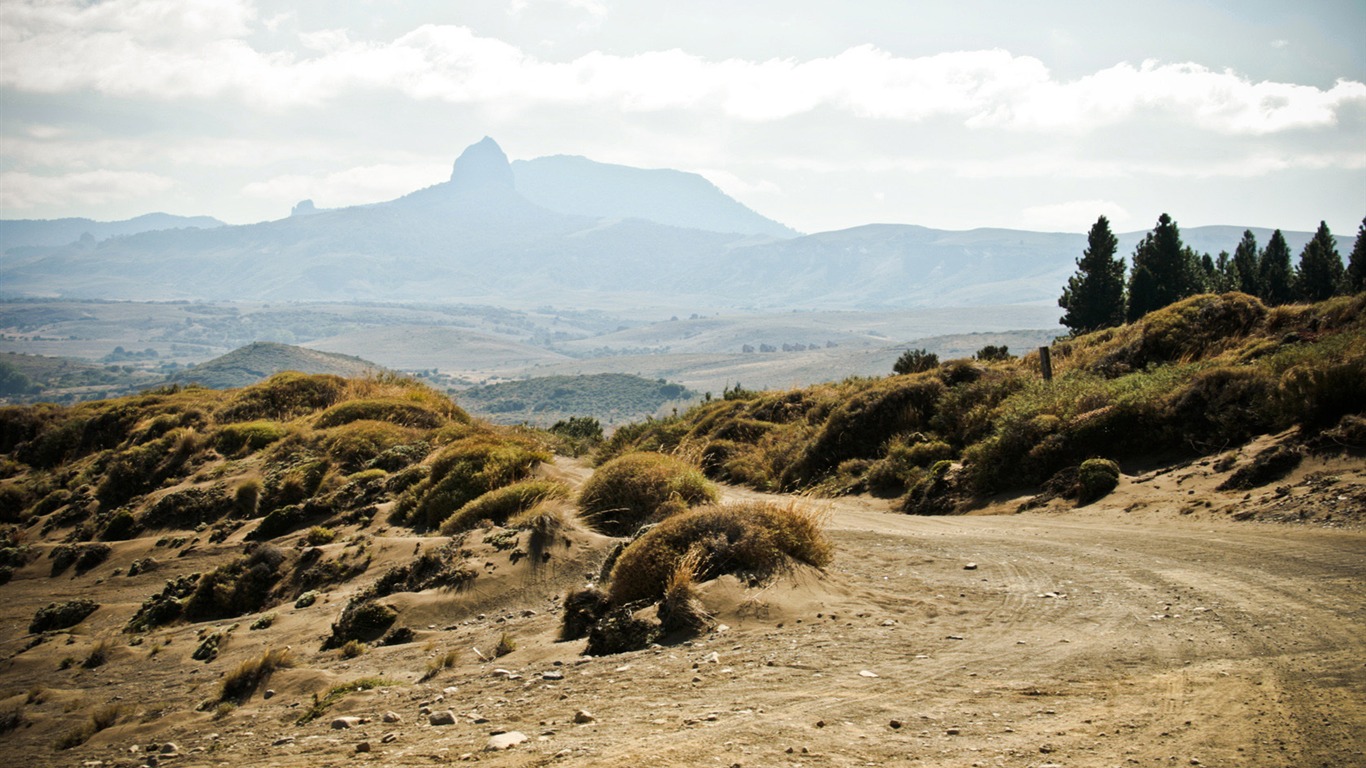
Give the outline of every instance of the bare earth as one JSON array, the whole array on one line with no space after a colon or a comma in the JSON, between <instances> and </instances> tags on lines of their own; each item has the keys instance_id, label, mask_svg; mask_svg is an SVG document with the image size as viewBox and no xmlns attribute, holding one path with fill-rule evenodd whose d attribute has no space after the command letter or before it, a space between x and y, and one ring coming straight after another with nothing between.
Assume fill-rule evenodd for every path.
<instances>
[{"instance_id":1,"label":"bare earth","mask_svg":"<svg viewBox=\"0 0 1366 768\"><path fill-rule=\"evenodd\" d=\"M609 540L577 533L539 570L481 550L483 573L468 592L393 596L404 623L420 630L416 643L373 649L350 661L317 649L349 592L368 582L383 563L312 608L277 607L274 627L252 632L243 617L220 658L208 664L189 660L199 625L162 629L134 648L117 630L142 600L175 572L206 567L191 554L136 579L110 573L146 552L150 542L123 542L110 561L84 576L49 579L42 559L0 589L0 709L22 704L29 723L0 737L17 765L143 765L151 749L172 741L177 752L160 765L312 766L347 765L422 766L467 761L493 766L1009 766L1366 766L1366 533L1362 529L1366 470L1359 459L1307 462L1288 479L1250 494L1213 491L1220 476L1206 462L1128 474L1115 494L1083 510L1050 507L1015 515L1016 498L959 518L913 518L889 512L890 502L868 498L796 500L825 510L838 555L826 574L806 570L765 588L749 589L730 578L707 585L706 601L722 626L695 641L603 658L583 658L583 641L556 643L559 597L594 571ZM275 673L246 704L219 716L194 710L239 662L286 643L295 649L298 666ZM27 622L41 604L87 593L106 604L82 625L25 652ZM123 704L119 722L73 750L57 751L52 744L95 705ZM375 674L391 681L373 690L349 694L311 724L294 723L317 691ZM100 635L116 639L109 663L96 669L57 669L61 657L83 658ZM382 557L406 558L416 542L391 530L375 539ZM456 666L420 683L427 661L448 648L462 651ZM484 751L491 733L519 730L528 740L506 751ZM517 649L497 660L481 660L505 630ZM419 710L422 706L456 715L454 725L432 726ZM1299 524L1231 520L1248 509L1256 519L1307 519ZM346 730L331 727L337 716L371 718ZM581 479L584 467L562 461L556 473ZM731 498L761 495L728 488Z\"/></svg>"}]
</instances>

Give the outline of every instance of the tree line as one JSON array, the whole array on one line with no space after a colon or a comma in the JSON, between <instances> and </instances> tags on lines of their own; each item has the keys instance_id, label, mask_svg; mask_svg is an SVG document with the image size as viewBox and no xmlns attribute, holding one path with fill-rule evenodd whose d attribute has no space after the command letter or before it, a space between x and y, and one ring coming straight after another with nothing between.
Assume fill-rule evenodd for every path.
<instances>
[{"instance_id":1,"label":"tree line","mask_svg":"<svg viewBox=\"0 0 1366 768\"><path fill-rule=\"evenodd\" d=\"M1106 217L1101 215L1089 231L1087 246L1057 303L1066 311L1060 322L1076 335L1135 321L1148 313L1198 293L1239 291L1256 297L1268 305L1320 301L1335 295L1366 291L1366 218L1360 227L1345 269L1334 238L1324 221L1300 253L1298 265L1292 266L1291 252L1280 230L1275 230L1264 247L1259 248L1255 235L1247 229L1231 255L1223 250L1216 259L1183 245L1177 223L1163 212L1156 225L1135 248L1127 278L1125 259L1117 254L1118 242Z\"/></svg>"}]
</instances>

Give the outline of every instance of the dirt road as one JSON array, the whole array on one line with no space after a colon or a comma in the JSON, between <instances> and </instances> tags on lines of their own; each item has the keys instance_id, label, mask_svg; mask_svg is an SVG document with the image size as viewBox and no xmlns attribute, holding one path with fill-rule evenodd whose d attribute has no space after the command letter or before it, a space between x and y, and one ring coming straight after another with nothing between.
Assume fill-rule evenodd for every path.
<instances>
[{"instance_id":1,"label":"dirt road","mask_svg":"<svg viewBox=\"0 0 1366 768\"><path fill-rule=\"evenodd\" d=\"M111 727L75 751L47 754L36 763L138 765L129 746L173 739L181 750L173 765L429 765L466 760L488 765L701 766L999 766L1005 768L1155 766L1366 766L1366 532L1217 520L1139 510L1121 493L1111 503L1076 512L917 519L888 512L886 502L863 499L798 501L826 510L838 555L825 576L807 572L768 589L746 590L731 578L710 585L706 598L724 627L690 643L595 659L581 658L583 642L554 643L558 620L550 592L531 588L500 613L425 632L418 644L374 649L351 662L304 652L304 668L277 673L269 701L259 695L220 721L181 715ZM346 697L317 722L294 724L323 667L330 679L379 673L400 683ZM435 648L480 646L503 630L516 635L518 650L492 663L471 656L429 682L415 683ZM505 752L482 752L491 732L516 730L529 740ZM456 713L455 725L433 727L419 711L423 705ZM348 731L328 728L336 714L374 718ZM100 684L122 692L138 681L110 671ZM177 706L185 712L207 689L206 683ZM385 710L402 715L399 723L381 723ZM731 498L765 498L752 492L729 490ZM580 709L592 712L591 722L573 722Z\"/></svg>"}]
</instances>

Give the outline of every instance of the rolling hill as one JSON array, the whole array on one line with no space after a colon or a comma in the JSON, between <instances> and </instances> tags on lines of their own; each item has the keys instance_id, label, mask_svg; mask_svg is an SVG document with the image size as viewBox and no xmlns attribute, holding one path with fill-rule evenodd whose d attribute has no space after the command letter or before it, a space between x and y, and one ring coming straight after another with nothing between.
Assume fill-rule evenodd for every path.
<instances>
[{"instance_id":1,"label":"rolling hill","mask_svg":"<svg viewBox=\"0 0 1366 768\"><path fill-rule=\"evenodd\" d=\"M310 374L331 374L347 377L363 377L383 371L381 366L357 357L268 342L256 342L177 373L169 379L169 383L197 384L213 389L231 389L255 384L283 371L295 371Z\"/></svg>"}]
</instances>

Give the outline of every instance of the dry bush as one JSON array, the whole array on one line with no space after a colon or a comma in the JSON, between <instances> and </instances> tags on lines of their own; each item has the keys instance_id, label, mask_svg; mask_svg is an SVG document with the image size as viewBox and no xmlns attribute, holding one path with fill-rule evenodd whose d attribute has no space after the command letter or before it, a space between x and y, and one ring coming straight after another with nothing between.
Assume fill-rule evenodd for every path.
<instances>
[{"instance_id":1,"label":"dry bush","mask_svg":"<svg viewBox=\"0 0 1366 768\"><path fill-rule=\"evenodd\" d=\"M104 637L97 640L82 663L83 668L94 669L104 665L108 661L113 645L112 641L108 637Z\"/></svg>"},{"instance_id":2,"label":"dry bush","mask_svg":"<svg viewBox=\"0 0 1366 768\"><path fill-rule=\"evenodd\" d=\"M184 603L184 615L191 620L215 619L232 617L260 611L271 598L272 591L282 575L282 566L287 558L284 551L270 544L255 545L246 554L201 576L193 592Z\"/></svg>"},{"instance_id":3,"label":"dry bush","mask_svg":"<svg viewBox=\"0 0 1366 768\"><path fill-rule=\"evenodd\" d=\"M595 587L590 587L570 591L565 598L559 641L565 641L579 639L585 637L591 628L606 612L612 606L608 595Z\"/></svg>"},{"instance_id":4,"label":"dry bush","mask_svg":"<svg viewBox=\"0 0 1366 768\"><path fill-rule=\"evenodd\" d=\"M246 422L225 424L217 428L213 437L217 449L226 456L242 456L254 453L286 437L289 433L289 429L279 422L263 420L255 420Z\"/></svg>"},{"instance_id":5,"label":"dry bush","mask_svg":"<svg viewBox=\"0 0 1366 768\"><path fill-rule=\"evenodd\" d=\"M441 523L440 532L444 535L451 535L474 528L484 519L499 525L505 524L513 517L533 508L548 500L569 498L570 487L558 481L534 478L516 482L487 492L459 508Z\"/></svg>"},{"instance_id":6,"label":"dry bush","mask_svg":"<svg viewBox=\"0 0 1366 768\"><path fill-rule=\"evenodd\" d=\"M827 565L833 557L833 547L822 531L818 516L796 505L782 506L765 503L743 503L698 508L668 518L627 546L612 569L609 591L612 601L619 605L647 599L652 600L662 597L680 561L695 547L700 551L697 578L703 581L731 572L756 580L768 578L798 563L819 567Z\"/></svg>"},{"instance_id":7,"label":"dry bush","mask_svg":"<svg viewBox=\"0 0 1366 768\"><path fill-rule=\"evenodd\" d=\"M600 532L614 536L629 536L643 524L659 516L661 509L671 502L688 506L717 501L718 492L698 469L674 457L656 453L638 452L619 457L598 468L582 488L579 498L579 507L586 521Z\"/></svg>"},{"instance_id":8,"label":"dry bush","mask_svg":"<svg viewBox=\"0 0 1366 768\"><path fill-rule=\"evenodd\" d=\"M425 672L418 682L425 682L434 678L440 674L445 669L453 668L459 659L460 654L457 649L449 649L444 652L439 654L428 660Z\"/></svg>"},{"instance_id":9,"label":"dry bush","mask_svg":"<svg viewBox=\"0 0 1366 768\"><path fill-rule=\"evenodd\" d=\"M220 702L234 702L240 704L246 701L265 680L276 670L292 667L294 663L292 651L288 648L277 649L273 648L267 650L259 657L242 662L231 672L226 675L221 684L218 698Z\"/></svg>"},{"instance_id":10,"label":"dry bush","mask_svg":"<svg viewBox=\"0 0 1366 768\"><path fill-rule=\"evenodd\" d=\"M363 594L349 601L331 628L331 635L322 645L324 651L344 646L349 641L372 641L382 636L387 629L393 624L399 614L395 609Z\"/></svg>"},{"instance_id":11,"label":"dry bush","mask_svg":"<svg viewBox=\"0 0 1366 768\"><path fill-rule=\"evenodd\" d=\"M350 421L318 433L318 447L346 473L353 473L365 468L373 461L390 450L419 441L423 434L420 430L383 421L367 420Z\"/></svg>"},{"instance_id":12,"label":"dry bush","mask_svg":"<svg viewBox=\"0 0 1366 768\"><path fill-rule=\"evenodd\" d=\"M401 427L426 430L443 426L450 418L445 414L431 409L425 404L408 400L390 399L360 399L341 402L320 413L314 422L314 426L319 429L333 428L359 421L371 421L382 422Z\"/></svg>"},{"instance_id":13,"label":"dry bush","mask_svg":"<svg viewBox=\"0 0 1366 768\"><path fill-rule=\"evenodd\" d=\"M694 547L679 559L670 575L657 610L662 629L666 633L699 634L709 627L713 618L703 605L697 593L696 578L703 564L704 553L701 547Z\"/></svg>"},{"instance_id":14,"label":"dry bush","mask_svg":"<svg viewBox=\"0 0 1366 768\"><path fill-rule=\"evenodd\" d=\"M260 420L287 421L331 406L341 398L347 386L346 380L336 375L311 375L294 372L284 372L275 375L263 382L238 390L231 400L220 408L215 415L218 421L226 423Z\"/></svg>"},{"instance_id":15,"label":"dry bush","mask_svg":"<svg viewBox=\"0 0 1366 768\"><path fill-rule=\"evenodd\" d=\"M399 501L397 512L414 525L435 528L454 512L483 494L527 477L536 466L550 459L549 455L526 441L484 433L462 437L444 448L430 461L428 476L410 488Z\"/></svg>"},{"instance_id":16,"label":"dry bush","mask_svg":"<svg viewBox=\"0 0 1366 768\"><path fill-rule=\"evenodd\" d=\"M29 626L28 631L33 634L69 628L78 624L100 607L99 603L83 598L59 603L52 603L38 610Z\"/></svg>"}]
</instances>

